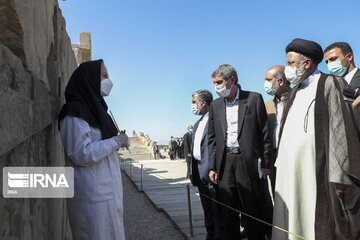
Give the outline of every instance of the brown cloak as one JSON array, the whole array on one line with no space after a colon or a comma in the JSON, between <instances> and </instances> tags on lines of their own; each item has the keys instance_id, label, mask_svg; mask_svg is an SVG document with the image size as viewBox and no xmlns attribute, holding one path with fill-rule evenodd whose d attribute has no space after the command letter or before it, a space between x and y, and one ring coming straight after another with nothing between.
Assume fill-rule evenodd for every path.
<instances>
[{"instance_id":1,"label":"brown cloak","mask_svg":"<svg viewBox=\"0 0 360 240\"><path fill-rule=\"evenodd\" d=\"M360 239L360 144L359 139L356 133L356 125L351 116L353 110L343 100L342 90L346 82L341 78L321 73L318 83L315 101L315 137L316 159L316 179L317 189L315 217L315 235L317 240L340 240ZM291 93L287 104L284 109L280 131L279 141L281 141L281 137L285 121L292 103L295 98L299 83ZM340 199L337 193L338 189L344 191L344 196Z\"/></svg>"}]
</instances>

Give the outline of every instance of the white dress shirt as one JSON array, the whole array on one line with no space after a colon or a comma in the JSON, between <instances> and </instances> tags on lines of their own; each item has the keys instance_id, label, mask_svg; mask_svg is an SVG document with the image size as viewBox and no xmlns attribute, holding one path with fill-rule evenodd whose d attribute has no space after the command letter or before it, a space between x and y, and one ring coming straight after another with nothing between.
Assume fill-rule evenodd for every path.
<instances>
[{"instance_id":1,"label":"white dress shirt","mask_svg":"<svg viewBox=\"0 0 360 240\"><path fill-rule=\"evenodd\" d=\"M235 100L233 102L229 102L225 97L226 107L226 138L225 142L227 147L239 147L238 140L238 117L239 97L239 89L237 89L237 92Z\"/></svg>"},{"instance_id":2,"label":"white dress shirt","mask_svg":"<svg viewBox=\"0 0 360 240\"><path fill-rule=\"evenodd\" d=\"M359 68L354 68L352 71L347 74L344 78L347 82L349 85L354 75L358 69Z\"/></svg>"},{"instance_id":3,"label":"white dress shirt","mask_svg":"<svg viewBox=\"0 0 360 240\"><path fill-rule=\"evenodd\" d=\"M278 140L280 128L282 113L283 113L284 101L283 103L284 98L282 97L280 100L276 98L275 97L276 115L276 120L275 124L274 133L273 139L275 148L279 147L278 146Z\"/></svg>"},{"instance_id":4,"label":"white dress shirt","mask_svg":"<svg viewBox=\"0 0 360 240\"><path fill-rule=\"evenodd\" d=\"M199 122L199 123L194 136L193 155L194 158L198 160L201 160L201 143L205 128L208 121L209 113L205 113L207 114L204 114Z\"/></svg>"},{"instance_id":5,"label":"white dress shirt","mask_svg":"<svg viewBox=\"0 0 360 240\"><path fill-rule=\"evenodd\" d=\"M237 89L237 92L235 100L233 102L229 102L225 97L226 107L226 138L225 143L226 141L226 147L239 147L238 138L238 117L239 97L239 89ZM258 161L258 171L260 179L262 177L261 162L261 158L259 158Z\"/></svg>"}]
</instances>

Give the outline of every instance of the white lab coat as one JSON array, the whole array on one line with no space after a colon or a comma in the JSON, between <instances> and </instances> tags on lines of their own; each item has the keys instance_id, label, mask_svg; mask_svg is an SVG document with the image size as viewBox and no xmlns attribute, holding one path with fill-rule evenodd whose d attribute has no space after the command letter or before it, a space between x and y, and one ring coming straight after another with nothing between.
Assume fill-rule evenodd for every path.
<instances>
[{"instance_id":1,"label":"white lab coat","mask_svg":"<svg viewBox=\"0 0 360 240\"><path fill-rule=\"evenodd\" d=\"M60 123L60 132L65 152L66 165L74 167L74 198L68 199L67 203L69 219L74 239L119 240L125 240L125 236L123 220L123 192L119 160L117 150L119 147L116 141L112 138L103 140L100 129L91 127L86 121L80 118L71 116L66 116Z\"/></svg>"}]
</instances>

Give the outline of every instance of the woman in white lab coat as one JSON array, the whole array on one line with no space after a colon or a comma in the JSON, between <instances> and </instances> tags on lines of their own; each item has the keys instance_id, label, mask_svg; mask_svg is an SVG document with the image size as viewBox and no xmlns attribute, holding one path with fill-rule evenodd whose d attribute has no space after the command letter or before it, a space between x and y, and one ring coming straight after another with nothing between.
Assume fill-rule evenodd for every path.
<instances>
[{"instance_id":1,"label":"woman in white lab coat","mask_svg":"<svg viewBox=\"0 0 360 240\"><path fill-rule=\"evenodd\" d=\"M108 108L103 97L109 95L112 85L106 68L102 60L98 60L83 63L75 70L70 79L65 92L66 103L62 108L59 116L60 130L61 137L65 152L66 165L74 167L74 197L68 199L67 203L69 220L74 239L104 239L108 240L119 239L125 239L123 220L123 193L119 161L117 150L121 147L128 147L129 143L127 134L119 134L111 118L107 112Z\"/></svg>"}]
</instances>

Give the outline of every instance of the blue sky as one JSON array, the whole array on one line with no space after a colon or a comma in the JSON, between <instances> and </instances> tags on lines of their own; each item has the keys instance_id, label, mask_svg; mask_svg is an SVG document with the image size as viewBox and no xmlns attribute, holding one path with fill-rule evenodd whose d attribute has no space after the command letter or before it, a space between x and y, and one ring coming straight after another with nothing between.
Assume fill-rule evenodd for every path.
<instances>
[{"instance_id":1,"label":"blue sky","mask_svg":"<svg viewBox=\"0 0 360 240\"><path fill-rule=\"evenodd\" d=\"M152 139L165 144L171 135L182 136L186 131L187 126L194 123L199 118L191 113L190 109L192 92L201 89L209 89L217 99L212 82L211 73L219 65L226 63L233 65L237 70L240 83L243 89L261 93L265 101L270 99L263 89L265 71L271 66L280 64L285 65L286 58L285 47L292 39L299 37L316 41L324 48L335 41L347 41L353 48L356 63L360 63L360 31L356 31L359 21L360 0L294 1L267 1L263 0L253 1L236 0L231 1L199 0L138 0L125 1L113 0L99 1L91 0L68 0L58 2L66 20L66 29L73 43L78 43L79 33L85 30L91 32L92 38L93 59L103 58L114 86L110 96L106 98L109 108L113 113L121 129L126 129L129 134L134 130L148 134ZM328 72L324 61L318 66L321 71Z\"/></svg>"}]
</instances>

